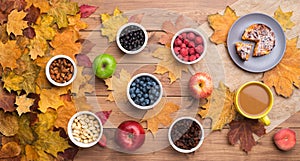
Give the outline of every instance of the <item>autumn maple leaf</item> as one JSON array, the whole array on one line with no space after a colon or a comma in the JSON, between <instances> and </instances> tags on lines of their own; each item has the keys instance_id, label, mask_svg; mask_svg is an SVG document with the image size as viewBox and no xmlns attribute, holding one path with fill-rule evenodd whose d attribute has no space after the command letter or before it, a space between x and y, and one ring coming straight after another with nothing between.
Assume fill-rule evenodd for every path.
<instances>
[{"instance_id":1,"label":"autumn maple leaf","mask_svg":"<svg viewBox=\"0 0 300 161\"><path fill-rule=\"evenodd\" d=\"M84 4L79 7L81 18L86 18L88 17L96 11L98 7L97 6L93 6Z\"/></svg>"},{"instance_id":2,"label":"autumn maple leaf","mask_svg":"<svg viewBox=\"0 0 300 161\"><path fill-rule=\"evenodd\" d=\"M13 10L8 16L7 28L7 32L8 34L12 33L17 36L18 35L22 35L23 33L23 31L22 30L26 28L27 26L28 28L27 22L23 20L25 18L26 14L26 13L22 11L18 12L17 10Z\"/></svg>"},{"instance_id":3,"label":"autumn maple leaf","mask_svg":"<svg viewBox=\"0 0 300 161\"><path fill-rule=\"evenodd\" d=\"M274 87L276 92L278 95L282 95L284 97L290 97L292 94L294 89L293 85L294 86L298 88L300 87L300 78L299 80L300 74L300 49L298 48L297 47L298 37L286 41L286 50L284 55L280 63L275 67L269 71L265 72L263 76L263 82L269 86L270 87Z\"/></svg>"},{"instance_id":4,"label":"autumn maple leaf","mask_svg":"<svg viewBox=\"0 0 300 161\"><path fill-rule=\"evenodd\" d=\"M0 110L0 130L1 134L5 135L6 136L13 136L18 133L19 128L18 121L18 117L15 115L9 112L5 112L2 110Z\"/></svg>"},{"instance_id":5,"label":"autumn maple leaf","mask_svg":"<svg viewBox=\"0 0 300 161\"><path fill-rule=\"evenodd\" d=\"M249 152L256 143L256 142L253 136L253 133L257 135L257 136L261 136L265 134L265 130L264 125L257 120L255 119L250 119L244 118L244 119L236 121L237 120L232 121L229 125L230 125L230 130L228 133L228 139L231 145L232 144L233 145L240 141L242 150L246 151L244 152Z\"/></svg>"},{"instance_id":6,"label":"autumn maple leaf","mask_svg":"<svg viewBox=\"0 0 300 161\"><path fill-rule=\"evenodd\" d=\"M29 98L28 99L26 95L21 95L23 96L17 96L15 104L18 105L17 109L16 109L20 117L23 113L31 112L30 111L30 106L32 106L34 102L34 99Z\"/></svg>"},{"instance_id":7,"label":"autumn maple leaf","mask_svg":"<svg viewBox=\"0 0 300 161\"><path fill-rule=\"evenodd\" d=\"M204 105L201 108L198 113L202 118L210 118L212 121L212 130L221 130L223 127L234 119L236 115L236 112L234 104L234 92L231 92L230 89L221 82L220 81L219 87L215 89L214 90L212 95L208 98L208 102Z\"/></svg>"},{"instance_id":8,"label":"autumn maple leaf","mask_svg":"<svg viewBox=\"0 0 300 161\"><path fill-rule=\"evenodd\" d=\"M16 110L16 107L15 109L14 105L16 98L16 94L14 93L10 93L6 90L3 87L1 82L0 91L0 109L3 109L6 113L7 111L11 112Z\"/></svg>"},{"instance_id":9,"label":"autumn maple leaf","mask_svg":"<svg viewBox=\"0 0 300 161\"><path fill-rule=\"evenodd\" d=\"M215 32L211 35L210 40L216 44L226 44L226 41L228 33L233 23L239 18L233 10L228 6L227 6L225 10L224 15L217 14L213 14L208 16L208 21L210 26L214 31Z\"/></svg>"},{"instance_id":10,"label":"autumn maple leaf","mask_svg":"<svg viewBox=\"0 0 300 161\"><path fill-rule=\"evenodd\" d=\"M18 46L16 41L14 40L10 40L4 44L1 41L0 44L0 63L2 66L4 68L9 67L7 68L13 69L17 67L18 66L17 61L21 56L22 52L20 48Z\"/></svg>"},{"instance_id":11,"label":"autumn maple leaf","mask_svg":"<svg viewBox=\"0 0 300 161\"><path fill-rule=\"evenodd\" d=\"M283 12L281 8L280 9L280 5L277 10L274 13L274 17L279 23L285 32L288 29L290 29L295 26L295 23L290 20L292 19L290 19L293 13L292 11L290 12Z\"/></svg>"}]
</instances>

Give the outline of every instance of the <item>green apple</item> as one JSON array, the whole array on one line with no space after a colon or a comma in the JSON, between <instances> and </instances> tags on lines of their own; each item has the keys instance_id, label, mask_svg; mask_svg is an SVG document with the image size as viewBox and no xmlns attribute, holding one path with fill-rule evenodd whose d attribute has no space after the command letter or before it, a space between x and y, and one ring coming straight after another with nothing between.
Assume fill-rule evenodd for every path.
<instances>
[{"instance_id":1,"label":"green apple","mask_svg":"<svg viewBox=\"0 0 300 161\"><path fill-rule=\"evenodd\" d=\"M103 79L111 77L115 71L116 67L116 61L115 59L112 55L108 54L103 53L105 54L101 54L96 57L93 62L93 71L96 76Z\"/></svg>"}]
</instances>

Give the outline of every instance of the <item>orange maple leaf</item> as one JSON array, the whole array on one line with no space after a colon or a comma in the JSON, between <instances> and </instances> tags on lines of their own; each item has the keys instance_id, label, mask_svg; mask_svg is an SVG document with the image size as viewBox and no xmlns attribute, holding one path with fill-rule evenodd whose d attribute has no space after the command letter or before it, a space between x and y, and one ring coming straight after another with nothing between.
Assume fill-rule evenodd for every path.
<instances>
[{"instance_id":1,"label":"orange maple leaf","mask_svg":"<svg viewBox=\"0 0 300 161\"><path fill-rule=\"evenodd\" d=\"M11 69L13 69L17 67L18 66L17 61L21 56L22 52L16 43L18 43L14 40L11 40L4 44L1 42L0 43L0 64L1 64L3 68L7 67Z\"/></svg>"},{"instance_id":2,"label":"orange maple leaf","mask_svg":"<svg viewBox=\"0 0 300 161\"><path fill-rule=\"evenodd\" d=\"M227 6L225 10L224 15L217 14L213 14L208 16L208 21L210 26L214 31L215 32L211 35L210 40L216 44L226 44L226 41L228 33L233 23L239 18L233 10L228 6Z\"/></svg>"},{"instance_id":3,"label":"orange maple leaf","mask_svg":"<svg viewBox=\"0 0 300 161\"><path fill-rule=\"evenodd\" d=\"M22 19L25 18L26 14L26 13L22 11L18 12L16 8L15 10L14 10L8 15L7 32L8 34L12 33L16 35L16 36L18 35L22 35L23 33L23 31L22 30L26 28L27 26L28 28L27 22Z\"/></svg>"},{"instance_id":4,"label":"orange maple leaf","mask_svg":"<svg viewBox=\"0 0 300 161\"><path fill-rule=\"evenodd\" d=\"M162 124L164 126L169 126L172 122L173 120L170 115L175 112L179 110L180 107L177 105L171 102L164 102L164 99L162 99L160 103L153 109L148 111L145 115L142 121L142 122L146 121L147 123L147 130L151 131L151 133L155 135L158 130L159 126L159 124ZM162 105L163 104L165 105ZM160 112L157 112L158 111Z\"/></svg>"},{"instance_id":5,"label":"orange maple leaf","mask_svg":"<svg viewBox=\"0 0 300 161\"><path fill-rule=\"evenodd\" d=\"M79 34L77 31L70 29L66 30L65 30L61 33L56 33L56 35L52 41L51 40L50 45L55 49L52 51L52 55L60 55L60 54L69 56L70 57L75 61L75 55L80 53L82 47L80 43L76 41L80 40L79 39Z\"/></svg>"},{"instance_id":6,"label":"orange maple leaf","mask_svg":"<svg viewBox=\"0 0 300 161\"><path fill-rule=\"evenodd\" d=\"M292 94L294 89L293 85L294 86L298 88L300 87L300 49L298 48L297 47L298 37L286 41L286 50L284 56L281 61L276 67L271 70L264 73L263 78L263 82L269 86L270 87L274 87L276 92L278 95L282 95L284 97L290 97Z\"/></svg>"}]
</instances>

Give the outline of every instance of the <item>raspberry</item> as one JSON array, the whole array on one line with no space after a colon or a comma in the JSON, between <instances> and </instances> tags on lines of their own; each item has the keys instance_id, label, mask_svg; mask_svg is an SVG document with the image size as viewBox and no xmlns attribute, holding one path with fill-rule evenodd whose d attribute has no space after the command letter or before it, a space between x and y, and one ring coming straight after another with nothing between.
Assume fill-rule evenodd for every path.
<instances>
[{"instance_id":1,"label":"raspberry","mask_svg":"<svg viewBox=\"0 0 300 161\"><path fill-rule=\"evenodd\" d=\"M183 42L184 44L188 45L189 44L189 40L188 39L184 39Z\"/></svg>"},{"instance_id":2,"label":"raspberry","mask_svg":"<svg viewBox=\"0 0 300 161\"><path fill-rule=\"evenodd\" d=\"M187 38L190 40L194 40L196 36L195 35L193 32L191 32L187 34Z\"/></svg>"},{"instance_id":3,"label":"raspberry","mask_svg":"<svg viewBox=\"0 0 300 161\"><path fill-rule=\"evenodd\" d=\"M183 39L182 35L178 35L177 38L178 39L183 40Z\"/></svg>"},{"instance_id":4,"label":"raspberry","mask_svg":"<svg viewBox=\"0 0 300 161\"><path fill-rule=\"evenodd\" d=\"M186 33L182 33L181 35L183 39L186 39L187 35Z\"/></svg>"},{"instance_id":5,"label":"raspberry","mask_svg":"<svg viewBox=\"0 0 300 161\"><path fill-rule=\"evenodd\" d=\"M179 46L183 43L182 42L179 38L176 38L174 43L176 47L177 46Z\"/></svg>"},{"instance_id":6,"label":"raspberry","mask_svg":"<svg viewBox=\"0 0 300 161\"><path fill-rule=\"evenodd\" d=\"M179 47L174 47L174 52L177 54L179 54L179 52L181 48Z\"/></svg>"},{"instance_id":7,"label":"raspberry","mask_svg":"<svg viewBox=\"0 0 300 161\"><path fill-rule=\"evenodd\" d=\"M180 46L180 48L186 48L186 44L184 43L183 42Z\"/></svg>"},{"instance_id":8,"label":"raspberry","mask_svg":"<svg viewBox=\"0 0 300 161\"><path fill-rule=\"evenodd\" d=\"M182 61L183 57L182 55L181 55L177 55L179 59L181 59Z\"/></svg>"},{"instance_id":9,"label":"raspberry","mask_svg":"<svg viewBox=\"0 0 300 161\"><path fill-rule=\"evenodd\" d=\"M198 44L202 44L203 42L203 40L201 36L197 36L195 39L195 43Z\"/></svg>"},{"instance_id":10,"label":"raspberry","mask_svg":"<svg viewBox=\"0 0 300 161\"><path fill-rule=\"evenodd\" d=\"M200 54L202 53L204 49L203 46L204 45L198 45L195 49L196 52Z\"/></svg>"},{"instance_id":11,"label":"raspberry","mask_svg":"<svg viewBox=\"0 0 300 161\"><path fill-rule=\"evenodd\" d=\"M189 58L189 61L193 61L196 60L196 56L195 55L191 55Z\"/></svg>"},{"instance_id":12,"label":"raspberry","mask_svg":"<svg viewBox=\"0 0 300 161\"><path fill-rule=\"evenodd\" d=\"M198 52L196 55L195 53L196 58L199 58L201 56Z\"/></svg>"},{"instance_id":13,"label":"raspberry","mask_svg":"<svg viewBox=\"0 0 300 161\"><path fill-rule=\"evenodd\" d=\"M191 41L190 41L188 45L188 47L193 48L195 47L195 43Z\"/></svg>"},{"instance_id":14,"label":"raspberry","mask_svg":"<svg viewBox=\"0 0 300 161\"><path fill-rule=\"evenodd\" d=\"M180 53L183 57L184 57L188 55L188 50L185 48L181 48Z\"/></svg>"},{"instance_id":15,"label":"raspberry","mask_svg":"<svg viewBox=\"0 0 300 161\"><path fill-rule=\"evenodd\" d=\"M195 53L195 48L189 48L189 50L188 50L190 55L194 55Z\"/></svg>"},{"instance_id":16,"label":"raspberry","mask_svg":"<svg viewBox=\"0 0 300 161\"><path fill-rule=\"evenodd\" d=\"M189 57L187 56L186 56L182 59L187 62L189 61Z\"/></svg>"}]
</instances>

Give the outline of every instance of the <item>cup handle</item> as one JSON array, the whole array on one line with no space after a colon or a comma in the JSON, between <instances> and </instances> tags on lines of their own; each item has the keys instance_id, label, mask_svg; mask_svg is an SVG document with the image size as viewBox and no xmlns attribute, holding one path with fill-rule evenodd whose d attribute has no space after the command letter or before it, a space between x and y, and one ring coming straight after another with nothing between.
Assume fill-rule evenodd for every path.
<instances>
[{"instance_id":1,"label":"cup handle","mask_svg":"<svg viewBox=\"0 0 300 161\"><path fill-rule=\"evenodd\" d=\"M271 122L268 116L267 115L259 119L263 124L264 122L265 127L266 126L270 125Z\"/></svg>"}]
</instances>

